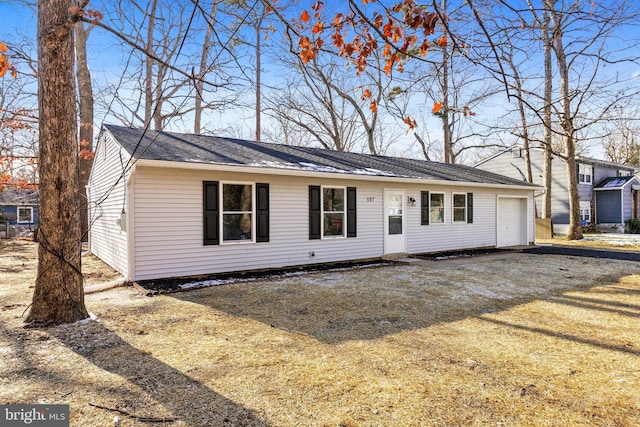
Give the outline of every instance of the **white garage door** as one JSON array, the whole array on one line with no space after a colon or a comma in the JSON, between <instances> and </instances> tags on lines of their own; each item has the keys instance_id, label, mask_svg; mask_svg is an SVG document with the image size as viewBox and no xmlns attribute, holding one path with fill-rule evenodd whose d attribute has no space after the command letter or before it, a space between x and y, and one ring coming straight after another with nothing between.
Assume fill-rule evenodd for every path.
<instances>
[{"instance_id":1,"label":"white garage door","mask_svg":"<svg viewBox=\"0 0 640 427\"><path fill-rule=\"evenodd\" d=\"M526 199L516 198L498 198L498 205L497 228L497 247L527 245L526 230Z\"/></svg>"}]
</instances>

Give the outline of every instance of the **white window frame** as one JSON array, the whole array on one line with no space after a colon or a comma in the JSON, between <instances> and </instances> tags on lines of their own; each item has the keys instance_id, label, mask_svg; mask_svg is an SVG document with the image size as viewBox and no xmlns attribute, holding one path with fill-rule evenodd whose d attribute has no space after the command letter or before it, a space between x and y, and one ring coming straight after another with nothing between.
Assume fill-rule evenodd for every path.
<instances>
[{"instance_id":1,"label":"white window frame","mask_svg":"<svg viewBox=\"0 0 640 427\"><path fill-rule=\"evenodd\" d=\"M578 164L578 183L586 185L593 185L592 181L593 167L592 165L584 164Z\"/></svg>"},{"instance_id":2,"label":"white window frame","mask_svg":"<svg viewBox=\"0 0 640 427\"><path fill-rule=\"evenodd\" d=\"M29 224L33 223L33 207L23 206L18 206L16 210L16 222L22 224ZM19 219L21 218L20 211L22 209L29 210L29 219L30 220L26 221Z\"/></svg>"},{"instance_id":3,"label":"white window frame","mask_svg":"<svg viewBox=\"0 0 640 427\"><path fill-rule=\"evenodd\" d=\"M621 177L632 176L632 171L626 170L618 170L618 176Z\"/></svg>"},{"instance_id":4,"label":"white window frame","mask_svg":"<svg viewBox=\"0 0 640 427\"><path fill-rule=\"evenodd\" d=\"M228 181L220 181L219 199L220 219L219 229L220 243L221 245L255 243L256 235L256 187L254 182ZM224 211L224 191L225 185L234 185L251 186L251 211ZM224 215L243 214L246 213L251 213L251 239L225 239L224 232Z\"/></svg>"},{"instance_id":5,"label":"white window frame","mask_svg":"<svg viewBox=\"0 0 640 427\"><path fill-rule=\"evenodd\" d=\"M454 192L451 199L452 203L452 223L466 223L467 221L467 193ZM458 196L463 196L464 203L464 207L456 207L455 204L455 197ZM456 220L455 217L456 210L461 210L459 209L463 209L464 214L462 220Z\"/></svg>"},{"instance_id":6,"label":"white window frame","mask_svg":"<svg viewBox=\"0 0 640 427\"><path fill-rule=\"evenodd\" d=\"M586 219L587 224L591 223L592 222L591 213L591 202L589 201L580 201L580 205L579 205L581 221L585 221Z\"/></svg>"},{"instance_id":7,"label":"white window frame","mask_svg":"<svg viewBox=\"0 0 640 427\"><path fill-rule=\"evenodd\" d=\"M446 223L446 196L445 192L435 192L431 191L429 194L429 224L437 225ZM433 221L432 212L433 207L432 206L432 197L435 195L442 195L442 221L436 222Z\"/></svg>"},{"instance_id":8,"label":"white window frame","mask_svg":"<svg viewBox=\"0 0 640 427\"><path fill-rule=\"evenodd\" d=\"M347 217L346 219L347 211L347 186L323 185L321 187L320 208L321 206L321 239L335 239L346 238L347 234ZM343 211L325 211L325 189L339 189L343 191ZM334 234L325 235L325 214L342 214L342 235L332 235Z\"/></svg>"}]
</instances>

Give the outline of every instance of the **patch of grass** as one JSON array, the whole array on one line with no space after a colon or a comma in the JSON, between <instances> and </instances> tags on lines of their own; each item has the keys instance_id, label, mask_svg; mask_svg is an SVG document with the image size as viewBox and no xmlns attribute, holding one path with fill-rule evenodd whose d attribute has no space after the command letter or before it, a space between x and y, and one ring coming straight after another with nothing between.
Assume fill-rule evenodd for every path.
<instances>
[{"instance_id":1,"label":"patch of grass","mask_svg":"<svg viewBox=\"0 0 640 427\"><path fill-rule=\"evenodd\" d=\"M563 236L559 236L553 239L536 239L536 244L547 244L567 246L589 248L598 249L631 251L636 252L640 251L640 239L625 241L621 239L609 240L599 238L598 235L585 235L585 238L578 240L568 240Z\"/></svg>"},{"instance_id":2,"label":"patch of grass","mask_svg":"<svg viewBox=\"0 0 640 427\"><path fill-rule=\"evenodd\" d=\"M34 270L9 274L9 281L0 283L0 294L5 307L0 312L0 401L4 403L70 403L72 426L108 426L118 414L124 426L164 424L140 422L140 418L172 418L171 426L415 426L487 425L540 426L579 425L640 426L640 276L637 262L558 256L513 254L455 260L305 274L275 279L225 285L169 295L143 297L132 288L119 288L87 296L87 307L99 320L41 330L23 329L21 314L27 301ZM2 250L0 269L13 256Z\"/></svg>"}]
</instances>

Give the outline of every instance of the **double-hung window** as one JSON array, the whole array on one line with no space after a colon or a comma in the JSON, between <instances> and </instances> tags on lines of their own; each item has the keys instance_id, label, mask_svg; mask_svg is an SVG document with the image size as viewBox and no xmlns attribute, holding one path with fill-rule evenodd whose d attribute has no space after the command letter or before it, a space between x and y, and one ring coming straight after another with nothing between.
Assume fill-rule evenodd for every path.
<instances>
[{"instance_id":1,"label":"double-hung window","mask_svg":"<svg viewBox=\"0 0 640 427\"><path fill-rule=\"evenodd\" d=\"M590 165L583 164L579 164L578 167L578 182L579 184L583 184L592 185L592 177L593 167Z\"/></svg>"},{"instance_id":2,"label":"double-hung window","mask_svg":"<svg viewBox=\"0 0 640 427\"><path fill-rule=\"evenodd\" d=\"M263 183L250 183L203 181L203 217L204 245L217 245L221 243L269 242L269 184Z\"/></svg>"},{"instance_id":3,"label":"double-hung window","mask_svg":"<svg viewBox=\"0 0 640 427\"><path fill-rule=\"evenodd\" d=\"M253 184L245 183L222 183L222 230L223 242L242 241L253 241L254 217L254 188Z\"/></svg>"},{"instance_id":4,"label":"double-hung window","mask_svg":"<svg viewBox=\"0 0 640 427\"><path fill-rule=\"evenodd\" d=\"M580 212L581 220L582 222L587 224L591 223L591 203L588 201L580 201Z\"/></svg>"},{"instance_id":5,"label":"double-hung window","mask_svg":"<svg viewBox=\"0 0 640 427\"><path fill-rule=\"evenodd\" d=\"M17 222L20 223L33 223L33 208L31 207L18 207L17 210Z\"/></svg>"},{"instance_id":6,"label":"double-hung window","mask_svg":"<svg viewBox=\"0 0 640 427\"><path fill-rule=\"evenodd\" d=\"M467 193L453 193L453 222L467 222Z\"/></svg>"},{"instance_id":7,"label":"double-hung window","mask_svg":"<svg viewBox=\"0 0 640 427\"><path fill-rule=\"evenodd\" d=\"M445 211L445 197L444 193L438 193L430 192L429 209L429 218L431 224L444 223Z\"/></svg>"},{"instance_id":8,"label":"double-hung window","mask_svg":"<svg viewBox=\"0 0 640 427\"><path fill-rule=\"evenodd\" d=\"M322 187L322 208L323 230L323 237L345 237L345 197L346 189L343 187Z\"/></svg>"},{"instance_id":9,"label":"double-hung window","mask_svg":"<svg viewBox=\"0 0 640 427\"><path fill-rule=\"evenodd\" d=\"M321 186L311 185L309 188L309 239L339 238L342 237L352 238L357 236L356 230L357 228L356 187Z\"/></svg>"}]
</instances>

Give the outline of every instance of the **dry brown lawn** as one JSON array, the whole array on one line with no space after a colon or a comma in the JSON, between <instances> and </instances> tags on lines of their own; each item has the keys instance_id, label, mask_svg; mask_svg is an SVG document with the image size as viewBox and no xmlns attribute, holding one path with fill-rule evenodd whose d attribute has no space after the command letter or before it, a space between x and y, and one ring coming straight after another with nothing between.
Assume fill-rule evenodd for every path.
<instances>
[{"instance_id":1,"label":"dry brown lawn","mask_svg":"<svg viewBox=\"0 0 640 427\"><path fill-rule=\"evenodd\" d=\"M218 426L640 426L640 263L572 257L508 254L304 274L232 284L146 298L129 286L86 296L87 307L97 320L45 329L24 329L23 320L35 274L35 244L0 240L0 403L70 403L72 426L111 426L118 415L123 425ZM83 259L89 283L112 279L114 274L92 258Z\"/></svg>"}]
</instances>

